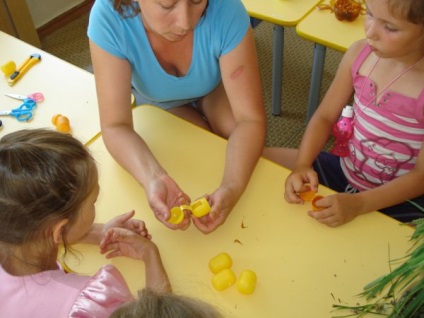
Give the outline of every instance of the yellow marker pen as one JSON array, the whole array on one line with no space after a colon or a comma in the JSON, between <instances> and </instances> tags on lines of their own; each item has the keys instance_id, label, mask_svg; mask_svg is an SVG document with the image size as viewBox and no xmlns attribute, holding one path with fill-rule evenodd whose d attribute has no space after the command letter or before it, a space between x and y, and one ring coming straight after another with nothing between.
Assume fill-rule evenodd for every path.
<instances>
[{"instance_id":1,"label":"yellow marker pen","mask_svg":"<svg viewBox=\"0 0 424 318\"><path fill-rule=\"evenodd\" d=\"M41 55L37 54L31 54L24 62L8 79L8 84L11 86L15 84L30 68L41 60Z\"/></svg>"}]
</instances>

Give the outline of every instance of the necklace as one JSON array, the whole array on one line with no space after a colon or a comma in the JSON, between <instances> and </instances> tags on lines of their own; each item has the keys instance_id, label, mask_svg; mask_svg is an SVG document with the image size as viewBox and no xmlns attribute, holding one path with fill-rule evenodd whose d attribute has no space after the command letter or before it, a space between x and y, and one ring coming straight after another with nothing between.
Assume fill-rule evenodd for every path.
<instances>
[{"instance_id":1,"label":"necklace","mask_svg":"<svg viewBox=\"0 0 424 318\"><path fill-rule=\"evenodd\" d=\"M375 102L378 98L380 96L394 83L415 66L424 58L424 56L403 70L384 86L382 90L371 99L364 107L368 107L371 103L375 104ZM361 89L359 93L359 100L361 99L363 91L365 85L380 59L380 57L378 57L372 66L365 79L361 87ZM379 107L379 104L376 105Z\"/></svg>"}]
</instances>

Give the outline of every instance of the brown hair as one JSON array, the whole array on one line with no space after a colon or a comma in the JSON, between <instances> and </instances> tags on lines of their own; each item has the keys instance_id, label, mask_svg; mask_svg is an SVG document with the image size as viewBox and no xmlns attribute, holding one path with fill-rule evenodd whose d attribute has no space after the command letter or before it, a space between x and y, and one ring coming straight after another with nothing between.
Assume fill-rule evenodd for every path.
<instances>
[{"instance_id":1,"label":"brown hair","mask_svg":"<svg viewBox=\"0 0 424 318\"><path fill-rule=\"evenodd\" d=\"M136 15L140 13L140 9L137 3L132 0L113 0L113 4L114 8L121 16L126 17L131 17Z\"/></svg>"},{"instance_id":2,"label":"brown hair","mask_svg":"<svg viewBox=\"0 0 424 318\"><path fill-rule=\"evenodd\" d=\"M109 318L179 318L223 318L222 314L215 308L209 304L197 299L184 296L181 296L170 293L160 293L148 288L146 288L139 292L139 298L136 300L116 310Z\"/></svg>"},{"instance_id":3,"label":"brown hair","mask_svg":"<svg viewBox=\"0 0 424 318\"><path fill-rule=\"evenodd\" d=\"M395 16L406 20L412 23L424 26L424 1L420 0L387 0L388 2L389 11Z\"/></svg>"},{"instance_id":4,"label":"brown hair","mask_svg":"<svg viewBox=\"0 0 424 318\"><path fill-rule=\"evenodd\" d=\"M0 139L0 239L0 262L4 263L10 249L23 247L30 242L44 240L46 245L42 255L31 256L38 258L37 266L45 270L45 262L44 257L50 256L55 244L51 241L51 229L54 224L63 219L70 220L63 229L62 237L66 253L68 231L77 218L82 205L98 181L97 167L94 160L82 143L69 135L46 129L34 129L32 130L23 130L8 134Z\"/></svg>"},{"instance_id":5,"label":"brown hair","mask_svg":"<svg viewBox=\"0 0 424 318\"><path fill-rule=\"evenodd\" d=\"M115 10L116 11L123 17L132 17L136 15L141 12L138 3L133 0L110 0L113 1L113 6ZM208 1L204 11L203 14L204 16L209 3L209 1Z\"/></svg>"}]
</instances>

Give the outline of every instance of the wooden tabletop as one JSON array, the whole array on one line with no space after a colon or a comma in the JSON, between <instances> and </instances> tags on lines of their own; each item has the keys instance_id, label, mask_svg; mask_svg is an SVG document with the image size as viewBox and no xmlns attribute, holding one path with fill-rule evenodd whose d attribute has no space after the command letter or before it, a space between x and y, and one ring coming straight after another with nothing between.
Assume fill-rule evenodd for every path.
<instances>
[{"instance_id":1,"label":"wooden tabletop","mask_svg":"<svg viewBox=\"0 0 424 318\"><path fill-rule=\"evenodd\" d=\"M23 77L12 86L8 86L7 77L0 73L0 110L9 110L19 107L23 102L4 96L5 93L25 95L36 92L43 92L45 100L39 103L35 109L31 120L27 122L19 122L13 117L1 115L0 120L4 123L0 131L0 136L16 130L28 128L50 128L55 129L51 121L52 117L56 114L61 114L69 118L73 136L85 143L88 142L100 132L100 127L94 76L90 73L5 33L0 32L0 66L10 61L14 61L17 68L32 54L41 54L41 61L33 66Z\"/></svg>"},{"instance_id":2,"label":"wooden tabletop","mask_svg":"<svg viewBox=\"0 0 424 318\"><path fill-rule=\"evenodd\" d=\"M137 218L144 219L158 246L175 292L181 294L198 297L219 307L226 317L254 318L261 317L303 317L326 318L331 317L332 304L355 304L363 301L356 296L366 284L389 271L389 260L404 256L410 246L409 239L413 231L410 227L402 226L396 221L377 212L364 215L341 227L330 228L319 223L306 215L311 205L293 205L286 202L283 196L284 181L290 171L264 159L261 159L244 194L224 224L211 234L204 235L192 225L187 231L172 231L157 221L149 207L143 190L136 181L114 161L108 153L101 137L89 146L99 165L101 191L97 205L97 221L104 222L116 215L135 209ZM134 109L135 128L167 171L193 200L213 191L218 187L222 176L226 144L225 140L152 106L139 106ZM119 268L134 292L144 286L144 266L142 262L120 257L107 262L98 252L98 246L76 245L77 249L82 251L81 261L70 260L71 269L84 274L94 274L103 263L110 262ZM233 259L233 270L237 276L245 269L253 270L257 274L258 280L255 292L250 295L239 294L235 285L221 292L215 290L211 283L212 275L208 267L209 260L221 252L227 252ZM321 186L318 194L328 195L334 192Z\"/></svg>"}]
</instances>

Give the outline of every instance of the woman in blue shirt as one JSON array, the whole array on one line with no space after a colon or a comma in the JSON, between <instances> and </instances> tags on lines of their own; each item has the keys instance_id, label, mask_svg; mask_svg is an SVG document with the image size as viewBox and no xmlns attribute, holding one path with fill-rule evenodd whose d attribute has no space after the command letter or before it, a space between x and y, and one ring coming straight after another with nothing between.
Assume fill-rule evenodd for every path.
<instances>
[{"instance_id":1,"label":"woman in blue shirt","mask_svg":"<svg viewBox=\"0 0 424 318\"><path fill-rule=\"evenodd\" d=\"M168 227L184 229L189 226L191 220L188 216L178 225L168 223L170 207L190 202L189 197L166 172L150 151L141 137L134 131L131 107L131 86L134 87L137 103L155 105L216 134L228 139L225 167L221 184L210 196L211 212L208 216L192 220L198 229L205 233L211 232L223 223L243 193L264 146L266 121L253 33L250 27L249 18L240 0L96 0L91 13L88 33L96 83L103 139L110 153L145 189L150 205L157 218Z\"/></svg>"}]
</instances>

